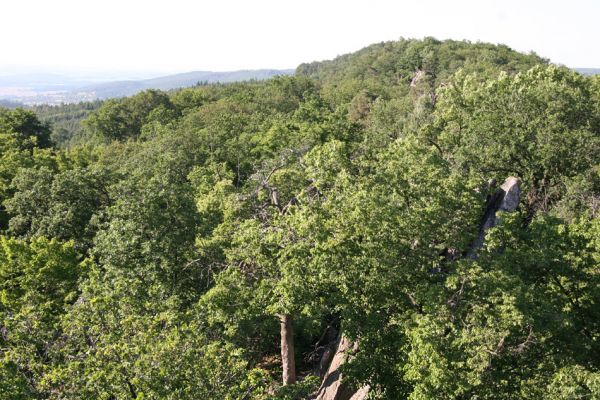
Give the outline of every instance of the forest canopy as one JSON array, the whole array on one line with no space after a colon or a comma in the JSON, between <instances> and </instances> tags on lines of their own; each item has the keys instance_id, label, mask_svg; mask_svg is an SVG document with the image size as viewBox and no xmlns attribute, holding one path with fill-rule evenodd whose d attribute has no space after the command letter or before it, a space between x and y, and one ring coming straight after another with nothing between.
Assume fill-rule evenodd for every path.
<instances>
[{"instance_id":1,"label":"forest canopy","mask_svg":"<svg viewBox=\"0 0 600 400\"><path fill-rule=\"evenodd\" d=\"M301 64L294 75L259 81L206 85L167 92L148 90L130 97L76 105L0 110L0 399L350 399L571 399L600 399L600 77L581 75L533 54L520 54L504 45L423 39L379 43L330 61Z\"/></svg>"}]
</instances>

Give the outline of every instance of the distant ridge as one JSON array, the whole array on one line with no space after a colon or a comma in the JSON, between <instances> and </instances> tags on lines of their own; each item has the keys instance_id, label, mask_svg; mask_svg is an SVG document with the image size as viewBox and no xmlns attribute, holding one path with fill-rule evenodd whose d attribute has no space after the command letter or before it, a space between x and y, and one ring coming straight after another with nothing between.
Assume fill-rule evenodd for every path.
<instances>
[{"instance_id":1,"label":"distant ridge","mask_svg":"<svg viewBox=\"0 0 600 400\"><path fill-rule=\"evenodd\" d=\"M9 108L13 108L22 107L23 105L22 103L9 100L0 99L0 107Z\"/></svg>"},{"instance_id":2,"label":"distant ridge","mask_svg":"<svg viewBox=\"0 0 600 400\"><path fill-rule=\"evenodd\" d=\"M576 71L582 74L583 75L595 75L600 74L600 68L572 68Z\"/></svg>"},{"instance_id":3,"label":"distant ridge","mask_svg":"<svg viewBox=\"0 0 600 400\"><path fill-rule=\"evenodd\" d=\"M249 80L263 80L280 75L293 75L294 69L281 70L271 69L262 69L260 70L245 70L226 72L200 71L196 71L165 76L149 79L140 80L118 81L92 85L79 88L71 93L93 93L94 97L101 99L129 96L147 89L152 89L167 90L193 86L199 83L225 83Z\"/></svg>"},{"instance_id":4,"label":"distant ridge","mask_svg":"<svg viewBox=\"0 0 600 400\"><path fill-rule=\"evenodd\" d=\"M193 86L199 83L226 83L250 80L264 80L279 75L292 75L296 71L292 69L279 70L275 69L260 69L258 70L243 70L223 72L207 71L196 71L150 78L143 77L131 79L123 79L109 80L64 73L28 73L8 75L0 75L0 98L3 107L13 107L19 105L33 105L46 104L55 105L102 100L110 98L130 96L144 90L151 89L168 90Z\"/></svg>"}]
</instances>

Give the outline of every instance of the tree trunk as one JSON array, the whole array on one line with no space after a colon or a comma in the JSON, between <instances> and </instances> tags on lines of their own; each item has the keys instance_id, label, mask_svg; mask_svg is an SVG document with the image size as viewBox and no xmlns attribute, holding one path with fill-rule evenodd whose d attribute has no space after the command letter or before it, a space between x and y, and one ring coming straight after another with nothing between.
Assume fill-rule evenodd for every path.
<instances>
[{"instance_id":1,"label":"tree trunk","mask_svg":"<svg viewBox=\"0 0 600 400\"><path fill-rule=\"evenodd\" d=\"M295 359L294 350L294 340L293 321L291 315L287 314L279 315L280 325L281 347L281 355L283 371L283 384L286 385L296 383Z\"/></svg>"}]
</instances>

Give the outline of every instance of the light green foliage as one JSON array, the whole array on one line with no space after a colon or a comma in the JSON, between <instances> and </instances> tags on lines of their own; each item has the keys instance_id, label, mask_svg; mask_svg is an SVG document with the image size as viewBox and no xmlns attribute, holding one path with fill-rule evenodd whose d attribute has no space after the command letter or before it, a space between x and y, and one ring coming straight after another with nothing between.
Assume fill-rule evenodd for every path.
<instances>
[{"instance_id":1,"label":"light green foliage","mask_svg":"<svg viewBox=\"0 0 600 400\"><path fill-rule=\"evenodd\" d=\"M5 202L6 210L11 216L9 224L9 231L13 236L28 237L36 237L41 236L57 238L63 240L75 240L81 249L89 247L94 233L94 228L91 223L92 216L104 205L109 201L106 191L106 179L99 173L86 169L71 169L55 174L47 168L43 167L39 169L24 169L13 179L14 196Z\"/></svg>"},{"instance_id":2,"label":"light green foliage","mask_svg":"<svg viewBox=\"0 0 600 400\"><path fill-rule=\"evenodd\" d=\"M579 367L569 368L567 367L559 371L553 378L550 386L548 387L547 398L552 399L587 398L595 398L600 397L600 375L596 372L591 372Z\"/></svg>"},{"instance_id":3,"label":"light green foliage","mask_svg":"<svg viewBox=\"0 0 600 400\"><path fill-rule=\"evenodd\" d=\"M427 300L436 297L434 288L439 284L441 276L448 268L441 255L445 249L464 249L472 236L478 213L471 206L477 203L477 197L435 152L410 141L398 141L372 162L378 166L377 171L356 181L339 179L339 194L331 196L326 205L329 215L324 227L330 230L326 240L320 247L317 266L321 275L335 287L335 305L343 321L343 329L349 337L360 339L361 346L352 367L354 376L384 385L390 398L406 395L406 385L397 369L406 362L406 355L402 349L407 339L403 328L417 315L428 311Z\"/></svg>"},{"instance_id":4,"label":"light green foliage","mask_svg":"<svg viewBox=\"0 0 600 400\"><path fill-rule=\"evenodd\" d=\"M416 384L411 398L426 399L436 396L449 399L458 396L496 399L505 398L541 398L547 395L545 388L565 373L562 368L571 368L593 376L593 369L587 369L598 356L598 314L592 305L598 302L598 273L594 260L597 249L580 247L582 230L594 229L586 223L568 229L557 221L536 220L524 231L519 216L504 215L502 225L490 233L488 253L483 255L476 261L462 261L455 272L446 278L444 298L448 301L440 304L436 315L418 316L415 328L411 329L409 362L403 366L407 378Z\"/></svg>"},{"instance_id":5,"label":"light green foliage","mask_svg":"<svg viewBox=\"0 0 600 400\"><path fill-rule=\"evenodd\" d=\"M154 120L163 120L167 117L173 117L168 111L172 106L169 97L160 91L148 90L134 96L119 100L113 99L107 101L96 111L95 111L84 120L84 123L92 133L105 140L125 140L129 138L135 138L139 136L143 125Z\"/></svg>"},{"instance_id":6,"label":"light green foliage","mask_svg":"<svg viewBox=\"0 0 600 400\"><path fill-rule=\"evenodd\" d=\"M31 155L27 150L19 148L16 138L11 133L0 133L0 205L11 193L10 187L11 181L19 170L21 168L32 165ZM4 214L0 219L0 226L4 226Z\"/></svg>"},{"instance_id":7,"label":"light green foliage","mask_svg":"<svg viewBox=\"0 0 600 400\"><path fill-rule=\"evenodd\" d=\"M303 161L306 167L306 173L314 187L322 190L330 187L334 185L339 175L348 172L352 170L351 160L349 158L350 154L349 145L345 142L337 140L331 140L321 145L315 146L304 156Z\"/></svg>"},{"instance_id":8,"label":"light green foliage","mask_svg":"<svg viewBox=\"0 0 600 400\"><path fill-rule=\"evenodd\" d=\"M233 183L234 175L225 164L210 164L205 167L195 167L188 176L195 191L196 204L200 217L199 230L196 240L197 249L204 262L218 269L225 261L224 249L228 248L235 230L237 217L245 210L240 206Z\"/></svg>"},{"instance_id":9,"label":"light green foliage","mask_svg":"<svg viewBox=\"0 0 600 400\"><path fill-rule=\"evenodd\" d=\"M79 269L76 254L71 243L62 244L56 240L50 240L43 238L36 239L29 243L16 239L10 239L4 236L0 237L1 249L0 265L2 269L2 307L4 311L10 310L15 313L28 310L39 312L41 316L50 318L63 310L65 305L74 300L74 291L79 274ZM44 315L47 310L49 315Z\"/></svg>"},{"instance_id":10,"label":"light green foliage","mask_svg":"<svg viewBox=\"0 0 600 400\"><path fill-rule=\"evenodd\" d=\"M47 378L47 382L58 389L56 399L63 395L69 398L188 399L236 399L252 393L256 388L244 384L251 374L242 350L222 341L209 339L204 335L202 326L179 311L181 305L175 296L161 301L152 300L155 290L132 278L113 278L114 285L102 277L103 273L95 268L83 290L81 302L75 305L69 316L64 320L65 338L60 353L77 355L60 363ZM135 290L143 286L148 292L146 297Z\"/></svg>"},{"instance_id":11,"label":"light green foliage","mask_svg":"<svg viewBox=\"0 0 600 400\"><path fill-rule=\"evenodd\" d=\"M133 285L126 290L141 290L141 295L155 285L160 299L174 291L179 291L179 296L187 297L200 273L196 268L187 268L185 264L190 263L195 235L194 223L197 216L190 189L168 180L170 176L155 176L146 181L126 183L117 188L117 200L107 211L107 221L103 223L95 239L94 254L107 269L107 280L114 274L115 278L122 277L138 282L141 286Z\"/></svg>"},{"instance_id":12,"label":"light green foliage","mask_svg":"<svg viewBox=\"0 0 600 400\"><path fill-rule=\"evenodd\" d=\"M47 125L39 121L35 113L19 108L12 110L0 108L0 133L9 133L16 141L18 146L23 149L32 149L33 147L46 148L50 146L50 130Z\"/></svg>"},{"instance_id":13,"label":"light green foliage","mask_svg":"<svg viewBox=\"0 0 600 400\"><path fill-rule=\"evenodd\" d=\"M22 168L29 168L35 165L44 165L50 167L55 165L54 155L50 149L45 149L50 145L49 132L49 127L38 120L33 112L21 109L9 110L0 108L0 229L6 228L8 218L4 210L3 202L12 195L11 181Z\"/></svg>"},{"instance_id":14,"label":"light green foliage","mask_svg":"<svg viewBox=\"0 0 600 400\"><path fill-rule=\"evenodd\" d=\"M574 72L552 66L547 68L537 67L513 77L504 74L489 82L479 83L476 78L461 73L456 76L453 83L440 91L435 123L426 130L425 138L438 145L445 156L466 173L485 179L496 178L501 181L506 175L514 175L522 179L530 209L543 208L547 210L549 205L561 197L561 193L570 178L586 172L597 160L600 149L600 139L598 132L600 121L589 87L589 80Z\"/></svg>"},{"instance_id":15,"label":"light green foliage","mask_svg":"<svg viewBox=\"0 0 600 400\"><path fill-rule=\"evenodd\" d=\"M60 319L67 311L69 305L77 300L77 283L85 269L84 264L80 264L72 243L62 244L54 239L38 238L29 242L0 236L0 315L2 335L0 341L2 352L0 380L7 391L0 395L3 399L4 393L10 393L17 398L27 398L44 394L43 377L49 367L48 362L49 354L60 335Z\"/></svg>"},{"instance_id":16,"label":"light green foliage","mask_svg":"<svg viewBox=\"0 0 600 400\"><path fill-rule=\"evenodd\" d=\"M292 385L285 386L280 388L277 392L272 398L278 400L296 400L308 398L314 391L318 388L319 384L318 378L314 376L309 376L300 382Z\"/></svg>"}]
</instances>

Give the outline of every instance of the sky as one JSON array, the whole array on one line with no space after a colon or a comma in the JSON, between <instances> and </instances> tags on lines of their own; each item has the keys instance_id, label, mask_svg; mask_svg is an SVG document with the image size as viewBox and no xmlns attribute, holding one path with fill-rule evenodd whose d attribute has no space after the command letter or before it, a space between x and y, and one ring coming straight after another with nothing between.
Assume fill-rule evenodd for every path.
<instances>
[{"instance_id":1,"label":"sky","mask_svg":"<svg viewBox=\"0 0 600 400\"><path fill-rule=\"evenodd\" d=\"M212 0L171 0L165 1L143 0L0 0L0 69L25 69L50 70L59 68L83 71L110 71L181 72L195 70L222 71L265 68L295 68L299 63L333 58L376 42L430 36L440 39L452 39L501 43L523 52L533 51L553 62L573 67L600 67L600 54L598 43L600 36L600 0L501 0L360 0Z\"/></svg>"}]
</instances>

